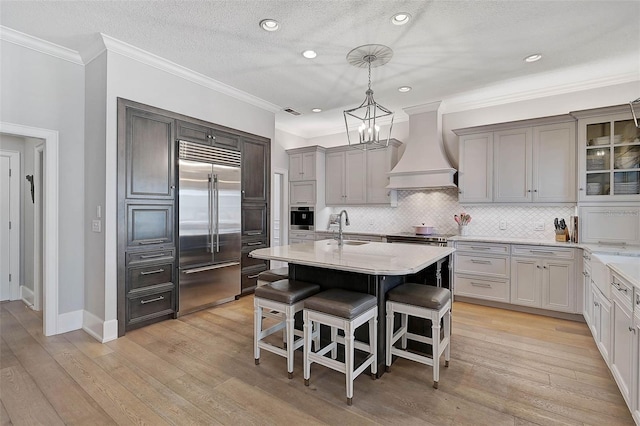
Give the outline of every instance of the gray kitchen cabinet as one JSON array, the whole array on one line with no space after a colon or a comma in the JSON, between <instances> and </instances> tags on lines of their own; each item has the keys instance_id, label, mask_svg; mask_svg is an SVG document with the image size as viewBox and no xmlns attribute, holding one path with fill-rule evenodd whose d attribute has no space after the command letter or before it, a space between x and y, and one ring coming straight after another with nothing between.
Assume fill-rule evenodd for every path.
<instances>
[{"instance_id":1,"label":"gray kitchen cabinet","mask_svg":"<svg viewBox=\"0 0 640 426\"><path fill-rule=\"evenodd\" d=\"M460 136L459 141L459 167L458 171L459 199L459 203L485 203L492 202L493 198L493 181L492 177L493 163L493 133L489 132L487 133L472 134Z\"/></svg>"},{"instance_id":2,"label":"gray kitchen cabinet","mask_svg":"<svg viewBox=\"0 0 640 426\"><path fill-rule=\"evenodd\" d=\"M144 202L131 200L126 202L126 211L127 247L132 248L136 247L157 248L158 245L165 245L173 247L175 243L174 238L174 205L172 201L160 200L144 200Z\"/></svg>"},{"instance_id":3,"label":"gray kitchen cabinet","mask_svg":"<svg viewBox=\"0 0 640 426\"><path fill-rule=\"evenodd\" d=\"M366 203L366 170L367 164L366 152L364 151L340 147L337 151L333 149L327 150L326 157L326 161L325 200L327 205L345 205L362 204Z\"/></svg>"},{"instance_id":4,"label":"gray kitchen cabinet","mask_svg":"<svg viewBox=\"0 0 640 426\"><path fill-rule=\"evenodd\" d=\"M300 182L290 182L290 190L289 201L290 205L295 206L312 206L316 204L316 181L302 181Z\"/></svg>"},{"instance_id":5,"label":"gray kitchen cabinet","mask_svg":"<svg viewBox=\"0 0 640 426\"><path fill-rule=\"evenodd\" d=\"M317 154L314 148L314 150L289 154L289 181L295 181L316 180L316 168Z\"/></svg>"},{"instance_id":6,"label":"gray kitchen cabinet","mask_svg":"<svg viewBox=\"0 0 640 426\"><path fill-rule=\"evenodd\" d=\"M576 201L575 180L575 149L576 143L574 118L568 115L552 117L454 130L459 138L459 201L465 203L572 203Z\"/></svg>"},{"instance_id":7,"label":"gray kitchen cabinet","mask_svg":"<svg viewBox=\"0 0 640 426\"><path fill-rule=\"evenodd\" d=\"M640 130L634 125L629 104L619 106L572 112L571 114L578 119L578 139L579 169L578 197L580 202L588 202L607 203L620 201L627 202L640 202Z\"/></svg>"},{"instance_id":8,"label":"gray kitchen cabinet","mask_svg":"<svg viewBox=\"0 0 640 426\"><path fill-rule=\"evenodd\" d=\"M389 146L385 149L379 149L366 151L366 204L388 204L397 202L397 194L396 190L387 189L389 182L389 177L388 173L394 168L398 161L398 149L402 143L394 139L390 141Z\"/></svg>"},{"instance_id":9,"label":"gray kitchen cabinet","mask_svg":"<svg viewBox=\"0 0 640 426\"><path fill-rule=\"evenodd\" d=\"M593 303L594 304L592 333L596 342L597 346L608 366L610 364L611 346L611 302L604 296L595 283L592 283L591 287Z\"/></svg>"},{"instance_id":10,"label":"gray kitchen cabinet","mask_svg":"<svg viewBox=\"0 0 640 426\"><path fill-rule=\"evenodd\" d=\"M634 349L635 347L635 353L632 365L633 365L633 374L634 380L632 398L633 401L632 406L632 411L633 417L637 424L640 424L640 289L636 288L635 290L634 305L634 323L633 327L635 336Z\"/></svg>"},{"instance_id":11,"label":"gray kitchen cabinet","mask_svg":"<svg viewBox=\"0 0 640 426\"><path fill-rule=\"evenodd\" d=\"M632 392L634 365L633 367L634 355L635 332L633 326L633 296L634 288L632 284L623 279L615 273L612 273L611 280L611 317L612 329L611 362L610 367L613 375L623 396L629 407L632 407Z\"/></svg>"}]
</instances>

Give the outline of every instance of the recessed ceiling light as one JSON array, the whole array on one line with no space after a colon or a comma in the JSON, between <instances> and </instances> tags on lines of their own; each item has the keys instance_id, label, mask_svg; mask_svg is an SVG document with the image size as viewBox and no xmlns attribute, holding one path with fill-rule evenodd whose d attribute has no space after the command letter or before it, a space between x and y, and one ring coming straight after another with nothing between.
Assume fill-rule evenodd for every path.
<instances>
[{"instance_id":1,"label":"recessed ceiling light","mask_svg":"<svg viewBox=\"0 0 640 426\"><path fill-rule=\"evenodd\" d=\"M533 54L528 56L524 58L524 61L529 63L538 61L539 60L542 58L542 55L538 53L537 54Z\"/></svg>"},{"instance_id":2,"label":"recessed ceiling light","mask_svg":"<svg viewBox=\"0 0 640 426\"><path fill-rule=\"evenodd\" d=\"M323 112L322 111L322 109L320 108L313 108L311 111L315 113Z\"/></svg>"},{"instance_id":3,"label":"recessed ceiling light","mask_svg":"<svg viewBox=\"0 0 640 426\"><path fill-rule=\"evenodd\" d=\"M314 59L317 55L317 53L315 51L311 50L306 50L302 52L302 54L303 56L308 59Z\"/></svg>"},{"instance_id":4,"label":"recessed ceiling light","mask_svg":"<svg viewBox=\"0 0 640 426\"><path fill-rule=\"evenodd\" d=\"M411 14L404 12L403 12L395 14L391 19L391 22L395 25L403 25L407 23L408 23L411 18Z\"/></svg>"},{"instance_id":5,"label":"recessed ceiling light","mask_svg":"<svg viewBox=\"0 0 640 426\"><path fill-rule=\"evenodd\" d=\"M400 92L408 92L413 89L409 86L402 86L398 88L399 93Z\"/></svg>"},{"instance_id":6,"label":"recessed ceiling light","mask_svg":"<svg viewBox=\"0 0 640 426\"><path fill-rule=\"evenodd\" d=\"M272 32L278 30L280 26L278 22L276 20L272 19L262 19L259 24L262 29L266 31Z\"/></svg>"}]
</instances>

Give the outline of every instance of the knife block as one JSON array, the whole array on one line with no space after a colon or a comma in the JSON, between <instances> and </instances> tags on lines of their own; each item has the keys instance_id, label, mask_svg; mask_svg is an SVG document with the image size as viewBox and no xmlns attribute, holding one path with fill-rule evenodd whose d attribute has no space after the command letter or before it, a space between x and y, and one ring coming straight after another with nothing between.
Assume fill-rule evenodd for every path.
<instances>
[{"instance_id":1,"label":"knife block","mask_svg":"<svg viewBox=\"0 0 640 426\"><path fill-rule=\"evenodd\" d=\"M565 228L564 233L558 234L555 235L555 240L558 242L565 242L569 241L569 233L567 228L566 230Z\"/></svg>"}]
</instances>

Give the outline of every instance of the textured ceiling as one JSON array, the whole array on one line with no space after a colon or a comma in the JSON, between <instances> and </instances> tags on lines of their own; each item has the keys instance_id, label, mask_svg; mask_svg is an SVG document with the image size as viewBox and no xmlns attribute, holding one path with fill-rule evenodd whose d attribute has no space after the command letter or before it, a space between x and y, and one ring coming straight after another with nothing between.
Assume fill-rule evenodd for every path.
<instances>
[{"instance_id":1,"label":"textured ceiling","mask_svg":"<svg viewBox=\"0 0 640 426\"><path fill-rule=\"evenodd\" d=\"M376 101L395 110L502 83L553 74L549 86L633 73L640 74L640 1L526 1L298 0L140 1L4 1L0 1L0 24L80 52L89 48L102 33L167 59L284 108L290 107L304 114L296 118L282 111L276 114L276 125L304 136L310 136L335 127L343 108L356 106L363 100L367 82L366 69L355 68L347 63L346 54L355 47L372 43L383 44L393 48L394 56L387 65L371 70ZM258 23L262 18L275 18L281 23L281 31L267 33L259 28ZM413 19L405 26L391 25L390 17L400 11L412 13ZM541 61L531 64L522 61L525 56L538 52L544 55ZM306 49L315 49L319 56L313 60L304 59L300 53ZM579 76L567 72L564 82L554 70L580 69ZM396 90L401 85L413 86L412 92L402 94ZM310 113L313 107L323 108L323 114Z\"/></svg>"}]
</instances>

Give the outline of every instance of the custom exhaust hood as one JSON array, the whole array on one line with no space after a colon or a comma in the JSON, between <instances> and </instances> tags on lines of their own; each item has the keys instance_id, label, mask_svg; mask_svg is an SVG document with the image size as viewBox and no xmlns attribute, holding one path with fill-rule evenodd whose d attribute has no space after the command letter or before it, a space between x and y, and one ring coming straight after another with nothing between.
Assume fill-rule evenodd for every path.
<instances>
[{"instance_id":1,"label":"custom exhaust hood","mask_svg":"<svg viewBox=\"0 0 640 426\"><path fill-rule=\"evenodd\" d=\"M456 187L454 180L456 169L452 168L445 154L442 138L442 120L438 111L441 101L403 109L409 116L409 141L403 155L393 170L389 172L389 189L403 189L408 190L431 189L447 187Z\"/></svg>"}]
</instances>

